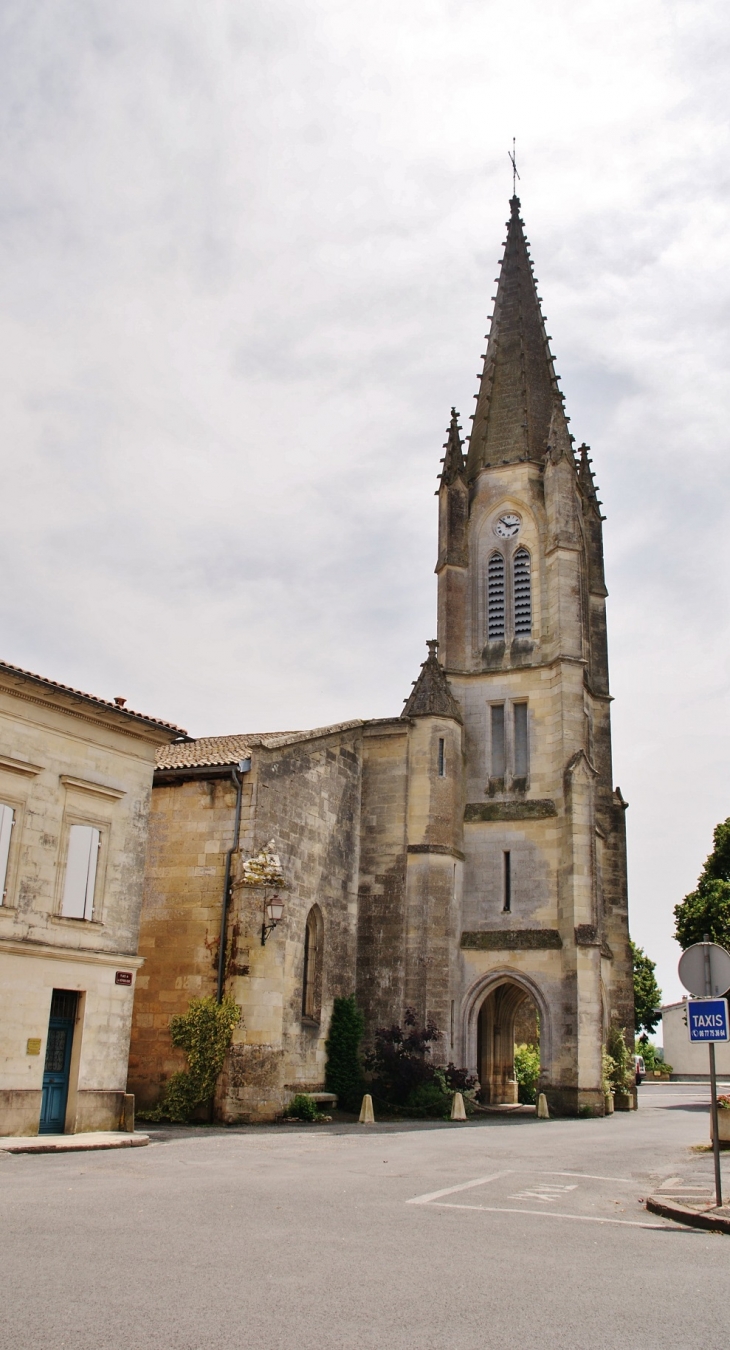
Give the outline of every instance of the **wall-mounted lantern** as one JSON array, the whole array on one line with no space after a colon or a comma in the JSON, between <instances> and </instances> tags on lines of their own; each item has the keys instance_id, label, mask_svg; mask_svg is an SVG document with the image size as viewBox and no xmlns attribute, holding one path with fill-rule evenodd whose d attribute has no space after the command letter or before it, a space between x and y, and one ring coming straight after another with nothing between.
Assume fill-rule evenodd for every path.
<instances>
[{"instance_id":1,"label":"wall-mounted lantern","mask_svg":"<svg viewBox=\"0 0 730 1350\"><path fill-rule=\"evenodd\" d=\"M285 906L283 901L279 895L273 895L264 903L264 919L262 924L261 937L261 944L265 945L268 936L274 929L280 921L283 916Z\"/></svg>"}]
</instances>

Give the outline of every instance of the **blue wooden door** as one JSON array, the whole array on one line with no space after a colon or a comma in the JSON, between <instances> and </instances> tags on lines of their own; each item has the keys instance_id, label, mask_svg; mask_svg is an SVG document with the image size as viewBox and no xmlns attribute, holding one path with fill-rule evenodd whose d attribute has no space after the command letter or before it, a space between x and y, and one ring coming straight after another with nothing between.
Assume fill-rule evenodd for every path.
<instances>
[{"instance_id":1,"label":"blue wooden door","mask_svg":"<svg viewBox=\"0 0 730 1350\"><path fill-rule=\"evenodd\" d=\"M77 1002L77 994L73 991L53 990L44 1069L39 1133L64 1133L69 1083L70 1064Z\"/></svg>"}]
</instances>

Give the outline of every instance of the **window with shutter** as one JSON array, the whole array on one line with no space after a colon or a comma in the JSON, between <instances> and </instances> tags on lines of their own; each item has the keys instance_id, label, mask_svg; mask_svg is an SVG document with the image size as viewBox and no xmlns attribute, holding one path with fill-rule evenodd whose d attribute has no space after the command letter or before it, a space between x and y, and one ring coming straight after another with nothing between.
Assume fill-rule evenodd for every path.
<instances>
[{"instance_id":1,"label":"window with shutter","mask_svg":"<svg viewBox=\"0 0 730 1350\"><path fill-rule=\"evenodd\" d=\"M488 593L488 609L487 636L490 641L504 638L506 610L505 599L505 563L502 554L495 551L490 557L488 563L487 589Z\"/></svg>"},{"instance_id":2,"label":"window with shutter","mask_svg":"<svg viewBox=\"0 0 730 1350\"><path fill-rule=\"evenodd\" d=\"M63 917L91 920L93 916L94 894L100 842L100 830L94 827L83 825L72 825L70 829L65 881L61 912Z\"/></svg>"},{"instance_id":3,"label":"window with shutter","mask_svg":"<svg viewBox=\"0 0 730 1350\"><path fill-rule=\"evenodd\" d=\"M14 823L15 812L9 805L0 803L0 904L5 903L9 853L12 831Z\"/></svg>"},{"instance_id":4,"label":"window with shutter","mask_svg":"<svg viewBox=\"0 0 730 1350\"><path fill-rule=\"evenodd\" d=\"M530 556L526 549L520 547L514 555L513 568L514 631L516 636L524 635L531 636L532 628Z\"/></svg>"}]
</instances>

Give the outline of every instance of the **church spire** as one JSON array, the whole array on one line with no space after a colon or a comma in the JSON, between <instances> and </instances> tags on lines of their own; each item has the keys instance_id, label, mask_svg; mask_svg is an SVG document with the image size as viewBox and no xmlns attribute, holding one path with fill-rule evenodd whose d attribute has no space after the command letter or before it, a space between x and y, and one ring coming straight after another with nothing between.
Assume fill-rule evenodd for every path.
<instances>
[{"instance_id":1,"label":"church spire","mask_svg":"<svg viewBox=\"0 0 730 1350\"><path fill-rule=\"evenodd\" d=\"M441 486L450 487L457 478L465 478L465 463L464 459L457 410L452 406L450 424L447 434L447 441L444 446L445 454L443 461L443 468L440 478Z\"/></svg>"},{"instance_id":2,"label":"church spire","mask_svg":"<svg viewBox=\"0 0 730 1350\"><path fill-rule=\"evenodd\" d=\"M468 476L471 481L483 467L525 460L544 460L551 426L558 424L567 437L567 426L527 245L519 212L521 201L514 195L510 203L511 211L488 342L470 439L467 463Z\"/></svg>"},{"instance_id":3,"label":"church spire","mask_svg":"<svg viewBox=\"0 0 730 1350\"><path fill-rule=\"evenodd\" d=\"M598 501L593 472L591 468L592 461L589 456L589 448L585 443L580 446L580 456L578 468L578 479L586 499L597 507L601 504Z\"/></svg>"},{"instance_id":4,"label":"church spire","mask_svg":"<svg viewBox=\"0 0 730 1350\"><path fill-rule=\"evenodd\" d=\"M438 716L451 718L460 723L463 721L459 704L453 695L444 670L438 659L438 641L432 640L427 643L428 655L401 714L402 718L425 716Z\"/></svg>"}]
</instances>

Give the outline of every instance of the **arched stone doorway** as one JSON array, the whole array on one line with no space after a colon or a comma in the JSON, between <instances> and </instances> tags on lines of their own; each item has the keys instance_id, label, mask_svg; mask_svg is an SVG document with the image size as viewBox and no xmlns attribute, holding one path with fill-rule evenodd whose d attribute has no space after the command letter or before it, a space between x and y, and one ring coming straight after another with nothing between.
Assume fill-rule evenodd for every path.
<instances>
[{"instance_id":1,"label":"arched stone doorway","mask_svg":"<svg viewBox=\"0 0 730 1350\"><path fill-rule=\"evenodd\" d=\"M515 1043L525 1043L539 1046L541 1083L549 1076L550 1050L550 1026L544 1002L532 981L519 974L495 972L472 988L465 1007L465 1038L468 1057L480 1080L482 1101L490 1105L513 1104L518 1101L518 1087L515 1077Z\"/></svg>"}]
</instances>

